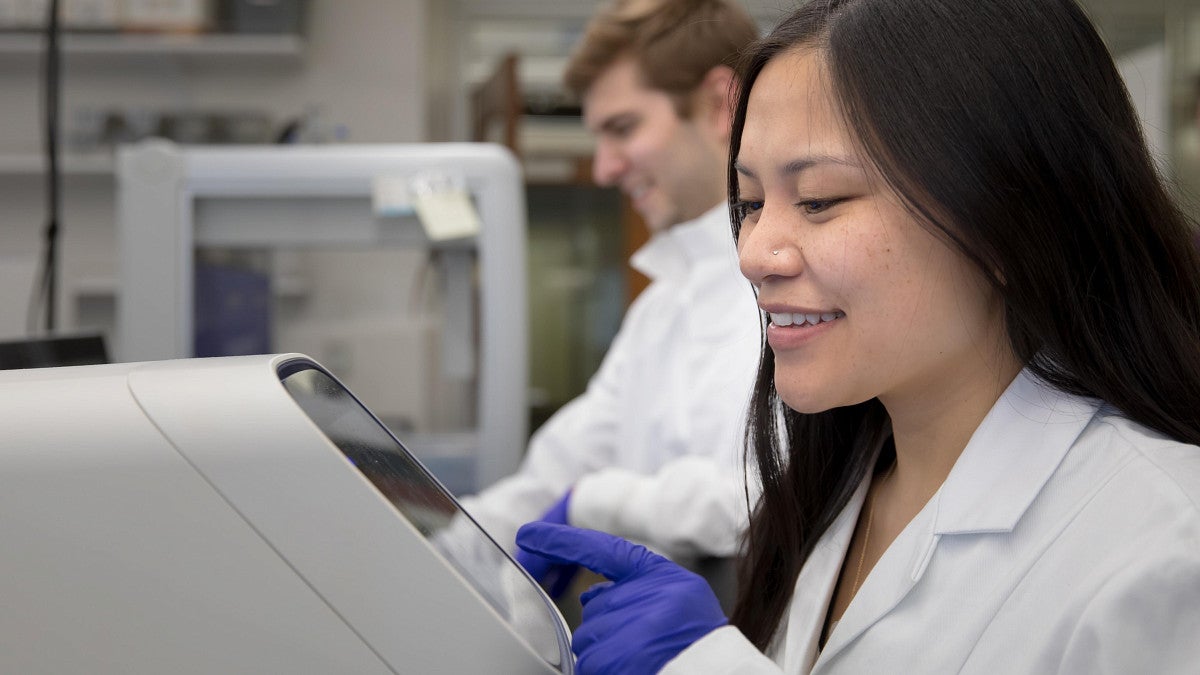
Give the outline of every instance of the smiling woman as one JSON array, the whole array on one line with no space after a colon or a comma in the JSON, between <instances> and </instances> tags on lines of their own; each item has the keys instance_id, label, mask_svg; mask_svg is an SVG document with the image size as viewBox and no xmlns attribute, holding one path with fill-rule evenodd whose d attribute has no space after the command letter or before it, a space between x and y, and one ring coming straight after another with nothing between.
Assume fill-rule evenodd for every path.
<instances>
[{"instance_id":1,"label":"smiling woman","mask_svg":"<svg viewBox=\"0 0 1200 675\"><path fill-rule=\"evenodd\" d=\"M1185 222L1157 177L1113 61L1084 15L1071 0L1005 0L1001 2L818 0L796 11L748 55L734 124L729 179L741 264L769 318L749 438L765 488L750 529L739 601L731 622L789 670L865 670L886 652L898 670L971 671L1007 663L1014 672L1091 669L1097 657L1118 670L1173 670L1198 658L1179 631L1200 629L1196 595L1200 582L1200 422L1200 265ZM1117 636L1101 656L1068 637L1080 633ZM934 649L912 649L934 631L948 636ZM1137 596L1151 616L1116 612ZM1184 572L1165 585L1156 575L1164 566ZM834 321L796 321L815 312L840 314ZM696 647L690 656L713 664L716 651ZM996 532L990 539L954 537L967 532ZM1026 650L1010 653L1018 631ZM785 404L783 435L774 415Z\"/></svg>"},{"instance_id":2,"label":"smiling woman","mask_svg":"<svg viewBox=\"0 0 1200 675\"><path fill-rule=\"evenodd\" d=\"M932 429L922 420L913 422L925 433L949 438L959 446L944 451L955 454L1020 366L1005 340L1002 304L970 261L920 224L891 187L864 158L831 93L823 59L810 48L786 52L765 65L748 97L740 151L734 165L738 178L739 247L742 271L758 287L760 306L771 316L765 333L775 359L774 383L784 403L799 412L817 412L878 398L888 407L895 425L905 409L928 410L933 401L942 401L939 423L966 427L961 429Z\"/></svg>"},{"instance_id":3,"label":"smiling woman","mask_svg":"<svg viewBox=\"0 0 1200 675\"><path fill-rule=\"evenodd\" d=\"M1200 395L1200 257L1190 241L1193 229L1168 196L1151 160L1120 77L1102 42L1074 0L810 0L747 52L733 124L728 181L741 269L756 287L767 327L747 439L762 490L746 540L736 606L728 624L713 609L703 584L621 543L534 528L518 540L525 547L614 572L614 584L589 591L575 646L612 657L615 673L643 663L664 663L670 673L929 672L1192 672L1200 652Z\"/></svg>"}]
</instances>

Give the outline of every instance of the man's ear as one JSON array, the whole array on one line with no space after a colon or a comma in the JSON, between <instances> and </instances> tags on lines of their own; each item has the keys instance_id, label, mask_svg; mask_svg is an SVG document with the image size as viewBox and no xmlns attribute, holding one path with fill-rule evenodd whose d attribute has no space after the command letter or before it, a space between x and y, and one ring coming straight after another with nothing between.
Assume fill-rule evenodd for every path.
<instances>
[{"instance_id":1,"label":"man's ear","mask_svg":"<svg viewBox=\"0 0 1200 675\"><path fill-rule=\"evenodd\" d=\"M708 71L697 90L696 113L710 129L714 133L723 141L728 141L732 120L733 108L737 91L737 78L732 68L719 64Z\"/></svg>"}]
</instances>

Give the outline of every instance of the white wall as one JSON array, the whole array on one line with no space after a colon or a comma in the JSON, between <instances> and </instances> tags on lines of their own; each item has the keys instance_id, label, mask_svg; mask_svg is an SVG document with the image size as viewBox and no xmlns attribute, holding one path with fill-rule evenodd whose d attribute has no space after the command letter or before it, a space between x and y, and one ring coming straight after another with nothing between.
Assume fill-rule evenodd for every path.
<instances>
[{"instance_id":1,"label":"white wall","mask_svg":"<svg viewBox=\"0 0 1200 675\"><path fill-rule=\"evenodd\" d=\"M1168 92L1167 52L1165 43L1156 43L1123 55L1116 62L1141 122L1146 142L1163 175L1170 175L1171 151Z\"/></svg>"}]
</instances>

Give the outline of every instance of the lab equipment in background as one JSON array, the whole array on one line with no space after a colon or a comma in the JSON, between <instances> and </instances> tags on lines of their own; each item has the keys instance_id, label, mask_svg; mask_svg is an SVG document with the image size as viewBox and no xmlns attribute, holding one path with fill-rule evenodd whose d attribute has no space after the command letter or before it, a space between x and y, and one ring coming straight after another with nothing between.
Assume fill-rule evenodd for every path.
<instances>
[{"instance_id":1,"label":"lab equipment in background","mask_svg":"<svg viewBox=\"0 0 1200 675\"><path fill-rule=\"evenodd\" d=\"M83 106L73 110L67 135L71 150L84 153L91 152L111 151L118 145L138 142L150 138L162 138L182 144L252 144L273 142L275 138L275 126L270 116L263 112L250 110L158 110L146 108L99 108Z\"/></svg>"},{"instance_id":2,"label":"lab equipment in background","mask_svg":"<svg viewBox=\"0 0 1200 675\"><path fill-rule=\"evenodd\" d=\"M221 7L223 30L233 33L273 34L282 33L302 33L307 4L306 0L222 0Z\"/></svg>"},{"instance_id":3,"label":"lab equipment in background","mask_svg":"<svg viewBox=\"0 0 1200 675\"><path fill-rule=\"evenodd\" d=\"M63 29L71 31L120 31L139 32L198 33L216 29L229 33L262 34L298 33L303 29L308 3L304 0L60 0L59 14ZM49 0L0 0L0 30L36 29L44 26Z\"/></svg>"},{"instance_id":4,"label":"lab equipment in background","mask_svg":"<svg viewBox=\"0 0 1200 675\"><path fill-rule=\"evenodd\" d=\"M311 104L306 106L301 114L284 120L275 135L274 141L283 144L317 144L333 142L347 142L350 138L350 131L346 125L332 122L329 117L325 106L320 104Z\"/></svg>"},{"instance_id":5,"label":"lab equipment in background","mask_svg":"<svg viewBox=\"0 0 1200 675\"><path fill-rule=\"evenodd\" d=\"M70 334L61 334L0 341L0 370L102 364L109 363L108 350L103 335L90 333Z\"/></svg>"},{"instance_id":6,"label":"lab equipment in background","mask_svg":"<svg viewBox=\"0 0 1200 675\"><path fill-rule=\"evenodd\" d=\"M222 258L260 261L254 269L271 279L271 352L296 351L311 354L338 375L457 493L474 492L516 469L527 439L528 387L525 203L519 166L507 150L492 144L342 145L267 147L186 147L152 140L118 152L119 301L114 350L117 361L138 361L195 356L197 262ZM445 185L470 197L480 219L477 236L435 241L418 222L413 206L418 196L395 188L405 185Z\"/></svg>"},{"instance_id":7,"label":"lab equipment in background","mask_svg":"<svg viewBox=\"0 0 1200 675\"><path fill-rule=\"evenodd\" d=\"M121 4L121 29L128 31L145 31L191 33L200 33L211 29L215 24L215 12L211 0L123 0Z\"/></svg>"},{"instance_id":8,"label":"lab equipment in background","mask_svg":"<svg viewBox=\"0 0 1200 675\"><path fill-rule=\"evenodd\" d=\"M572 673L566 625L541 590L458 506L453 498L355 397L317 363L301 355L289 354L0 372L0 498L5 517L0 518L0 672L179 673L259 672L392 673ZM452 521L491 555L459 560L437 542L437 534Z\"/></svg>"},{"instance_id":9,"label":"lab equipment in background","mask_svg":"<svg viewBox=\"0 0 1200 675\"><path fill-rule=\"evenodd\" d=\"M266 143L272 140L273 123L268 115L255 111L222 111L182 110L178 111L163 111L158 114L158 123L153 136L185 144L241 144Z\"/></svg>"},{"instance_id":10,"label":"lab equipment in background","mask_svg":"<svg viewBox=\"0 0 1200 675\"><path fill-rule=\"evenodd\" d=\"M108 31L115 30L120 26L121 20L122 0L60 0L60 19L63 29L68 30L93 31ZM24 4L41 4L27 2Z\"/></svg>"},{"instance_id":11,"label":"lab equipment in background","mask_svg":"<svg viewBox=\"0 0 1200 675\"><path fill-rule=\"evenodd\" d=\"M194 295L196 325L193 355L199 357L269 353L271 349L271 326L270 277L244 255L235 257L229 255L214 258L198 255L196 259Z\"/></svg>"}]
</instances>

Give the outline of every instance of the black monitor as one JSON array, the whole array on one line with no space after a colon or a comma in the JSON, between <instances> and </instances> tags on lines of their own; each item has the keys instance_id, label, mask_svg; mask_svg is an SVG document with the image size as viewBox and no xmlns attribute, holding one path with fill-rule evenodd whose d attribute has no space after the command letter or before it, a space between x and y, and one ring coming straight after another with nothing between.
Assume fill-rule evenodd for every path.
<instances>
[{"instance_id":1,"label":"black monitor","mask_svg":"<svg viewBox=\"0 0 1200 675\"><path fill-rule=\"evenodd\" d=\"M0 370L9 370L61 366L89 365L109 363L109 359L104 338L99 334L29 338L25 339L0 341Z\"/></svg>"}]
</instances>

